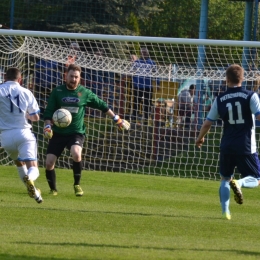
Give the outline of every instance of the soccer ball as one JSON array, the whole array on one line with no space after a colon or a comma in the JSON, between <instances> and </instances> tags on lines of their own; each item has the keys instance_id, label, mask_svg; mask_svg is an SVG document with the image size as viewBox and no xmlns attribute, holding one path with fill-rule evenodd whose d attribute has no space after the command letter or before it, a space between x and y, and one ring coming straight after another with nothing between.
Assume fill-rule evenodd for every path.
<instances>
[{"instance_id":1,"label":"soccer ball","mask_svg":"<svg viewBox=\"0 0 260 260\"><path fill-rule=\"evenodd\" d=\"M70 124L72 120L72 116L70 112L66 109L63 108L56 110L53 115L53 122L57 127L64 128L70 125Z\"/></svg>"}]
</instances>

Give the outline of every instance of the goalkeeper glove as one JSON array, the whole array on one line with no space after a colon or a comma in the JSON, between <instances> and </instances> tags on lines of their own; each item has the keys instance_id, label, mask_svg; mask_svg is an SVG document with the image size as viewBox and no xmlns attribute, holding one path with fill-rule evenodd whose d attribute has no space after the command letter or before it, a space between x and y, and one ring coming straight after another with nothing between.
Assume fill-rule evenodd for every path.
<instances>
[{"instance_id":1,"label":"goalkeeper glove","mask_svg":"<svg viewBox=\"0 0 260 260\"><path fill-rule=\"evenodd\" d=\"M113 119L113 120L117 126L119 130L125 130L123 129L128 130L130 129L130 123L127 121L122 119L117 115L115 115Z\"/></svg>"},{"instance_id":2,"label":"goalkeeper glove","mask_svg":"<svg viewBox=\"0 0 260 260\"><path fill-rule=\"evenodd\" d=\"M51 128L51 125L47 125L45 126L43 132L44 130L44 137L48 139L51 139L53 135L53 132Z\"/></svg>"}]
</instances>

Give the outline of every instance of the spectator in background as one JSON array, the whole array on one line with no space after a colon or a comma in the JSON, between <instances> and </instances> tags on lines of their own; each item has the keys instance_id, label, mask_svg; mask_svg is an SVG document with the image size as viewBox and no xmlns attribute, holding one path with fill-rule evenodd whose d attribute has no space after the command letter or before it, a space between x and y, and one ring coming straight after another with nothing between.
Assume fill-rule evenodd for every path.
<instances>
[{"instance_id":1,"label":"spectator in background","mask_svg":"<svg viewBox=\"0 0 260 260\"><path fill-rule=\"evenodd\" d=\"M168 121L169 127L173 128L171 127L173 127L174 119L174 107L175 103L174 102L174 98L170 100L169 100L164 101L166 102L166 117L168 118L166 118Z\"/></svg>"},{"instance_id":2,"label":"spectator in background","mask_svg":"<svg viewBox=\"0 0 260 260\"><path fill-rule=\"evenodd\" d=\"M204 107L204 117L206 117L208 112L209 112L212 104L212 100L207 92L205 94L204 101L204 105L203 103Z\"/></svg>"},{"instance_id":3,"label":"spectator in background","mask_svg":"<svg viewBox=\"0 0 260 260\"><path fill-rule=\"evenodd\" d=\"M115 80L115 76L114 72L105 71L91 68L92 69L86 69L84 73L83 77L85 84L86 88L87 87L100 98L106 101L109 105L111 107L113 106L114 98ZM102 63L104 62L103 55L104 57L103 51L99 49L95 53L95 59L94 66L97 67L102 67Z\"/></svg>"},{"instance_id":4,"label":"spectator in background","mask_svg":"<svg viewBox=\"0 0 260 260\"><path fill-rule=\"evenodd\" d=\"M130 55L130 60L133 62L139 59L138 58L136 55L135 55Z\"/></svg>"},{"instance_id":5,"label":"spectator in background","mask_svg":"<svg viewBox=\"0 0 260 260\"><path fill-rule=\"evenodd\" d=\"M70 49L70 54L68 56L66 66L67 68L70 64L74 64L77 58L77 52L80 51L80 47L78 43L74 42L72 42L69 47Z\"/></svg>"},{"instance_id":6,"label":"spectator in background","mask_svg":"<svg viewBox=\"0 0 260 260\"><path fill-rule=\"evenodd\" d=\"M178 99L179 105L179 112L180 120L182 121L184 117L185 119L184 127L186 128L190 128L191 122L191 118L193 110L193 104L195 96L196 87L194 84L190 85L189 89L186 89L180 92Z\"/></svg>"},{"instance_id":7,"label":"spectator in background","mask_svg":"<svg viewBox=\"0 0 260 260\"><path fill-rule=\"evenodd\" d=\"M63 80L65 83L66 79L66 76L68 67L70 64L74 64L77 58L77 52L80 51L80 47L77 42L72 42L69 47L70 51L70 52L67 58L67 63L66 61L63 73Z\"/></svg>"},{"instance_id":8,"label":"spectator in background","mask_svg":"<svg viewBox=\"0 0 260 260\"><path fill-rule=\"evenodd\" d=\"M83 76L85 84L85 86L91 90L94 93L98 96L101 97L102 95L103 79L103 75L102 71L96 70L91 68L87 68L84 72L84 76Z\"/></svg>"},{"instance_id":9,"label":"spectator in background","mask_svg":"<svg viewBox=\"0 0 260 260\"><path fill-rule=\"evenodd\" d=\"M156 70L156 64L150 57L149 52L147 48L141 48L141 58L136 60L136 56L132 55L131 58L134 60L132 69L134 74L133 79L133 94L134 98L133 103L133 112L132 116L133 120L137 120L138 112L141 104L143 101L144 119L144 124L148 125L149 113L151 112L153 93L153 79L152 75ZM155 78L156 83L156 87L159 88L160 84L160 79Z\"/></svg>"},{"instance_id":10,"label":"spectator in background","mask_svg":"<svg viewBox=\"0 0 260 260\"><path fill-rule=\"evenodd\" d=\"M115 84L116 86L115 77L115 73L113 72L106 72L108 71L104 72L105 88L107 89L108 93L108 99L107 103L112 107L114 106L115 94Z\"/></svg>"},{"instance_id":11,"label":"spectator in background","mask_svg":"<svg viewBox=\"0 0 260 260\"><path fill-rule=\"evenodd\" d=\"M44 111L45 105L50 94L53 88L54 88L62 83L62 68L61 64L58 64L57 62L50 60L40 59L35 65L34 86L34 88L35 96L38 101L41 110L41 114Z\"/></svg>"}]
</instances>

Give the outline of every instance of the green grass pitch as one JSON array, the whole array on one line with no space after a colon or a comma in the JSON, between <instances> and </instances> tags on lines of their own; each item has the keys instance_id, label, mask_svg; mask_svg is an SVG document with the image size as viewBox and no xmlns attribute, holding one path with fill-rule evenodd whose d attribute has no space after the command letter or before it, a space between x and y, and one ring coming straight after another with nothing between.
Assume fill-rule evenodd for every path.
<instances>
[{"instance_id":1,"label":"green grass pitch","mask_svg":"<svg viewBox=\"0 0 260 260\"><path fill-rule=\"evenodd\" d=\"M221 213L218 195L219 181L214 181L143 175L103 172L84 171L81 184L85 193L83 197L75 197L73 189L72 171L57 169L57 181L59 192L58 197L48 195L48 188L43 168L36 184L42 191L44 200L43 204L38 204L27 195L25 187L20 180L15 168L11 166L0 166L0 259L33 260L70 259L74 260L89 259L135 259L192 259L226 259L231 260L260 259L259 237L260 221L260 189L244 190L244 205L238 205L234 202L232 195L231 205L232 221L221 219Z\"/></svg>"}]
</instances>

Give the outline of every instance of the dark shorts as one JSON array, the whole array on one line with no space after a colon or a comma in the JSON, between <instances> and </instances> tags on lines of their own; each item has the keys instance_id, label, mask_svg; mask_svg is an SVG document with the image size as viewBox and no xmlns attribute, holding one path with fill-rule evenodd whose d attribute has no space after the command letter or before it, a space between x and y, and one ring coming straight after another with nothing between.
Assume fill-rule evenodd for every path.
<instances>
[{"instance_id":1,"label":"dark shorts","mask_svg":"<svg viewBox=\"0 0 260 260\"><path fill-rule=\"evenodd\" d=\"M228 178L232 177L233 176L235 167L237 167L238 170L242 176L243 177L251 176L260 179L260 163L259 158L257 153L252 154L244 155L226 154L220 153L220 172L221 176Z\"/></svg>"},{"instance_id":2,"label":"dark shorts","mask_svg":"<svg viewBox=\"0 0 260 260\"><path fill-rule=\"evenodd\" d=\"M76 145L83 147L85 136L82 134L62 135L53 132L53 136L49 141L49 143L47 149L47 154L53 154L58 157L59 157L65 148L65 147L70 150L71 146Z\"/></svg>"}]
</instances>

